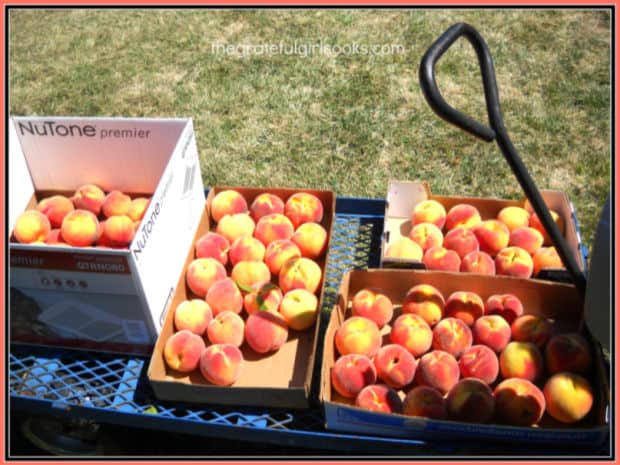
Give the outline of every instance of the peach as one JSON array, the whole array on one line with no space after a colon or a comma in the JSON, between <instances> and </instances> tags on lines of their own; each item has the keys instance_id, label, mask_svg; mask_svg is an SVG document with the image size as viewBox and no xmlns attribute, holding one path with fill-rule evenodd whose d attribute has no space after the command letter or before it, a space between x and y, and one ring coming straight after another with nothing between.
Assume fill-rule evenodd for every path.
<instances>
[{"instance_id":1,"label":"peach","mask_svg":"<svg viewBox=\"0 0 620 465\"><path fill-rule=\"evenodd\" d=\"M512 294L509 293L505 294L498 294L492 295L485 301L485 314L492 315L498 315L505 319L508 324L512 324L515 319L523 314L524 310L523 306L519 298Z\"/></svg>"},{"instance_id":2,"label":"peach","mask_svg":"<svg viewBox=\"0 0 620 465\"><path fill-rule=\"evenodd\" d=\"M529 226L537 230L542 234L543 238L543 245L548 246L552 245L552 241L541 222L537 214L534 212L530 217ZM564 222L561 216L555 211L550 209L549 211L553 220L559 229L560 232L563 236L564 232Z\"/></svg>"},{"instance_id":3,"label":"peach","mask_svg":"<svg viewBox=\"0 0 620 465\"><path fill-rule=\"evenodd\" d=\"M281 240L276 240L270 243L266 248L264 260L273 275L278 275L283 264L290 259L295 258L301 258L301 252L297 246L292 241L285 239Z\"/></svg>"},{"instance_id":4,"label":"peach","mask_svg":"<svg viewBox=\"0 0 620 465\"><path fill-rule=\"evenodd\" d=\"M98 216L101 212L102 207L106 196L103 190L93 184L86 184L79 187L70 199L73 203L76 209L87 210Z\"/></svg>"},{"instance_id":5,"label":"peach","mask_svg":"<svg viewBox=\"0 0 620 465\"><path fill-rule=\"evenodd\" d=\"M445 302L443 296L439 290L432 286L427 284L419 284L410 288L407 292L402 304L402 313L406 314L410 313L418 315L424 319L432 328L443 316Z\"/></svg>"},{"instance_id":6,"label":"peach","mask_svg":"<svg viewBox=\"0 0 620 465\"><path fill-rule=\"evenodd\" d=\"M511 231L509 239L509 246L516 246L521 248L533 256L543 245L543 235L537 230L528 226L517 228Z\"/></svg>"},{"instance_id":7,"label":"peach","mask_svg":"<svg viewBox=\"0 0 620 465\"><path fill-rule=\"evenodd\" d=\"M414 225L409 234L408 237L415 242L425 251L431 247L442 245L444 239L442 231L435 225L431 223L421 223Z\"/></svg>"},{"instance_id":8,"label":"peach","mask_svg":"<svg viewBox=\"0 0 620 465\"><path fill-rule=\"evenodd\" d=\"M399 237L388 245L385 251L385 258L394 258L412 260L421 261L423 256L423 250L418 244L407 237Z\"/></svg>"},{"instance_id":9,"label":"peach","mask_svg":"<svg viewBox=\"0 0 620 465\"><path fill-rule=\"evenodd\" d=\"M284 207L284 214L291 222L294 228L298 227L302 224L308 222L314 222L319 223L323 220L324 209L320 199L312 194L304 192L299 192L290 196L287 200Z\"/></svg>"},{"instance_id":10,"label":"peach","mask_svg":"<svg viewBox=\"0 0 620 465\"><path fill-rule=\"evenodd\" d=\"M448 317L441 320L437 324L433 329L433 334L432 349L444 351L454 356L455 358L459 358L464 351L471 347L473 339L471 330L465 322L457 318Z\"/></svg>"},{"instance_id":11,"label":"peach","mask_svg":"<svg viewBox=\"0 0 620 465\"><path fill-rule=\"evenodd\" d=\"M585 417L591 409L593 404L593 391L591 386L587 380L581 376L577 374L566 372L561 372L553 375L547 380L544 386L543 391L546 403L546 410L554 419L567 424L574 423Z\"/></svg>"},{"instance_id":12,"label":"peach","mask_svg":"<svg viewBox=\"0 0 620 465\"><path fill-rule=\"evenodd\" d=\"M288 327L283 317L278 312L264 311L260 311L249 315L246 321L245 328L245 339L249 346L256 352L262 354L279 350L286 341L288 337Z\"/></svg>"},{"instance_id":13,"label":"peach","mask_svg":"<svg viewBox=\"0 0 620 465\"><path fill-rule=\"evenodd\" d=\"M228 257L233 266L242 261L261 261L264 259L265 251L265 247L262 242L255 238L250 236L243 236L237 238L230 246Z\"/></svg>"},{"instance_id":14,"label":"peach","mask_svg":"<svg viewBox=\"0 0 620 465\"><path fill-rule=\"evenodd\" d=\"M222 265L226 265L228 261L228 253L230 246L229 241L222 235L212 232L207 232L198 239L195 243L195 258L213 258L220 262Z\"/></svg>"},{"instance_id":15,"label":"peach","mask_svg":"<svg viewBox=\"0 0 620 465\"><path fill-rule=\"evenodd\" d=\"M206 332L208 339L212 344L231 344L237 347L241 346L244 340L244 330L245 324L243 319L236 313L232 311L226 310L219 313L213 317L207 325Z\"/></svg>"},{"instance_id":16,"label":"peach","mask_svg":"<svg viewBox=\"0 0 620 465\"><path fill-rule=\"evenodd\" d=\"M104 240L108 246L115 247L127 247L134 238L135 232L132 220L127 216L123 215L121 216L116 215L108 217L101 225L102 236L106 237Z\"/></svg>"},{"instance_id":17,"label":"peach","mask_svg":"<svg viewBox=\"0 0 620 465\"><path fill-rule=\"evenodd\" d=\"M465 272L489 275L496 275L495 263L492 257L483 251L471 251L462 258L460 270L461 272Z\"/></svg>"},{"instance_id":18,"label":"peach","mask_svg":"<svg viewBox=\"0 0 620 465\"><path fill-rule=\"evenodd\" d=\"M461 203L453 206L448 212L446 217L445 228L448 231L457 227L462 227L470 229L475 227L482 221L481 216L477 208L472 205Z\"/></svg>"},{"instance_id":19,"label":"peach","mask_svg":"<svg viewBox=\"0 0 620 465\"><path fill-rule=\"evenodd\" d=\"M321 269L317 263L310 259L302 257L303 258L294 258L289 260L282 265L279 275L279 286L285 294L292 289L305 289L312 293L318 292L322 277L322 273Z\"/></svg>"},{"instance_id":20,"label":"peach","mask_svg":"<svg viewBox=\"0 0 620 465\"><path fill-rule=\"evenodd\" d=\"M283 298L282 291L275 285L269 282L263 283L255 283L252 287L252 292L248 292L244 297L244 307L247 313L250 314L260 311L278 311Z\"/></svg>"},{"instance_id":21,"label":"peach","mask_svg":"<svg viewBox=\"0 0 620 465\"><path fill-rule=\"evenodd\" d=\"M513 246L508 246L499 251L495 258L496 275L505 275L523 278L528 278L532 276L534 266L532 258L527 251L519 247Z\"/></svg>"},{"instance_id":22,"label":"peach","mask_svg":"<svg viewBox=\"0 0 620 465\"><path fill-rule=\"evenodd\" d=\"M545 350L545 358L547 370L551 374L566 371L580 374L584 373L590 368L592 361L592 357L588 342L579 333L566 333L553 336L546 345Z\"/></svg>"},{"instance_id":23,"label":"peach","mask_svg":"<svg viewBox=\"0 0 620 465\"><path fill-rule=\"evenodd\" d=\"M450 250L455 250L461 259L469 253L472 252L479 251L479 246L478 241L471 229L460 227L456 227L449 231L444 238L443 247Z\"/></svg>"},{"instance_id":24,"label":"peach","mask_svg":"<svg viewBox=\"0 0 620 465\"><path fill-rule=\"evenodd\" d=\"M461 320L469 326L472 326L477 319L484 314L484 302L478 294L470 291L456 291L449 296L445 301L444 316L449 317L453 317Z\"/></svg>"},{"instance_id":25,"label":"peach","mask_svg":"<svg viewBox=\"0 0 620 465\"><path fill-rule=\"evenodd\" d=\"M219 280L214 281L208 289L205 299L211 308L214 316L216 316L220 313L226 311L231 311L239 315L243 307L243 297L234 280L230 278L224 278Z\"/></svg>"},{"instance_id":26,"label":"peach","mask_svg":"<svg viewBox=\"0 0 620 465\"><path fill-rule=\"evenodd\" d=\"M60 228L63 219L68 213L74 210L74 206L70 199L61 195L55 195L42 199L38 204L38 210L47 216L50 222L52 228Z\"/></svg>"},{"instance_id":27,"label":"peach","mask_svg":"<svg viewBox=\"0 0 620 465\"><path fill-rule=\"evenodd\" d=\"M165 363L172 369L181 372L190 372L197 368L200 362L201 355L205 347L205 343L202 337L186 329L184 329L172 334L166 341L163 352Z\"/></svg>"},{"instance_id":28,"label":"peach","mask_svg":"<svg viewBox=\"0 0 620 465\"><path fill-rule=\"evenodd\" d=\"M271 275L267 266L263 262L257 261L240 261L232 268L231 277L238 287L245 292L252 292L254 286L260 283L264 283L270 281Z\"/></svg>"},{"instance_id":29,"label":"peach","mask_svg":"<svg viewBox=\"0 0 620 465\"><path fill-rule=\"evenodd\" d=\"M544 368L544 362L540 350L535 344L528 342L511 341L501 353L499 357L500 369L501 373L504 378L522 378L534 382L540 379L543 374Z\"/></svg>"},{"instance_id":30,"label":"peach","mask_svg":"<svg viewBox=\"0 0 620 465\"><path fill-rule=\"evenodd\" d=\"M493 315L484 315L478 318L474 323L472 330L473 339L475 344L483 344L499 354L511 340L511 328L507 321L499 315L491 314Z\"/></svg>"},{"instance_id":31,"label":"peach","mask_svg":"<svg viewBox=\"0 0 620 465\"><path fill-rule=\"evenodd\" d=\"M292 242L297 245L303 257L314 259L319 258L326 250L328 237L327 232L320 224L312 222L308 222L299 226L295 231L291 238Z\"/></svg>"},{"instance_id":32,"label":"peach","mask_svg":"<svg viewBox=\"0 0 620 465\"><path fill-rule=\"evenodd\" d=\"M47 236L46 235L45 242L46 244L55 245L67 246L68 245L64 240L62 237L61 231L60 227L56 229L52 229Z\"/></svg>"},{"instance_id":33,"label":"peach","mask_svg":"<svg viewBox=\"0 0 620 465\"><path fill-rule=\"evenodd\" d=\"M250 214L254 221L258 222L261 217L273 214L284 214L284 201L277 195L270 193L262 193L257 196L250 205Z\"/></svg>"},{"instance_id":34,"label":"peach","mask_svg":"<svg viewBox=\"0 0 620 465\"><path fill-rule=\"evenodd\" d=\"M479 423L488 423L493 417L495 409L495 400L491 388L484 382L476 378L466 378L459 381L449 392L446 399L447 410L449 418L460 421Z\"/></svg>"},{"instance_id":35,"label":"peach","mask_svg":"<svg viewBox=\"0 0 620 465\"><path fill-rule=\"evenodd\" d=\"M516 341L533 343L538 346L541 350L545 345L553 333L554 328L552 322L542 315L526 314L515 319L511 325L512 338Z\"/></svg>"},{"instance_id":36,"label":"peach","mask_svg":"<svg viewBox=\"0 0 620 465\"><path fill-rule=\"evenodd\" d=\"M281 214L272 214L261 217L258 221L253 235L267 247L272 242L278 240L291 239L295 231L293 224L287 217Z\"/></svg>"},{"instance_id":37,"label":"peach","mask_svg":"<svg viewBox=\"0 0 620 465\"><path fill-rule=\"evenodd\" d=\"M414 416L438 420L446 419L447 415L447 408L445 399L439 391L429 386L418 386L408 392L403 402L403 414L410 416Z\"/></svg>"},{"instance_id":38,"label":"peach","mask_svg":"<svg viewBox=\"0 0 620 465\"><path fill-rule=\"evenodd\" d=\"M127 214L134 222L141 221L150 203L150 198L142 197L137 197L132 200L129 210Z\"/></svg>"},{"instance_id":39,"label":"peach","mask_svg":"<svg viewBox=\"0 0 620 465\"><path fill-rule=\"evenodd\" d=\"M399 344L409 351L414 357L420 357L430 349L433 341L433 333L428 324L422 317L416 314L409 313L400 315L392 325L390 333L390 341L395 344Z\"/></svg>"},{"instance_id":40,"label":"peach","mask_svg":"<svg viewBox=\"0 0 620 465\"><path fill-rule=\"evenodd\" d=\"M219 222L224 216L229 215L241 214L248 213L248 206L244 197L238 192L231 189L218 192L211 201L210 210L211 215L215 222Z\"/></svg>"},{"instance_id":41,"label":"peach","mask_svg":"<svg viewBox=\"0 0 620 465\"><path fill-rule=\"evenodd\" d=\"M371 319L381 328L391 321L393 316L393 305L391 301L387 296L376 290L368 289L362 289L355 294L352 300L352 304L351 311L352 315L361 316Z\"/></svg>"},{"instance_id":42,"label":"peach","mask_svg":"<svg viewBox=\"0 0 620 465\"><path fill-rule=\"evenodd\" d=\"M51 225L47 216L37 210L27 210L18 216L14 228L14 235L16 240L21 243L44 242L50 233L51 231Z\"/></svg>"},{"instance_id":43,"label":"peach","mask_svg":"<svg viewBox=\"0 0 620 465\"><path fill-rule=\"evenodd\" d=\"M507 247L509 242L510 232L507 226L498 220L492 219L483 221L473 228L473 231L479 243L480 250L487 253L492 256L497 255L499 251Z\"/></svg>"},{"instance_id":44,"label":"peach","mask_svg":"<svg viewBox=\"0 0 620 465\"><path fill-rule=\"evenodd\" d=\"M536 276L541 270L550 268L553 269L560 269L564 268L563 263L555 247L542 247L534 254L532 258L533 264L533 275Z\"/></svg>"},{"instance_id":45,"label":"peach","mask_svg":"<svg viewBox=\"0 0 620 465\"><path fill-rule=\"evenodd\" d=\"M344 355L354 353L373 357L381 347L382 339L379 329L373 321L363 317L355 316L351 316L345 320L335 333L334 340L337 350L340 355Z\"/></svg>"},{"instance_id":46,"label":"peach","mask_svg":"<svg viewBox=\"0 0 620 465\"><path fill-rule=\"evenodd\" d=\"M376 369L377 377L389 386L396 389L400 389L409 384L413 381L417 365L417 363L413 355L400 345L396 344L387 344L380 348L374 357L373 362Z\"/></svg>"},{"instance_id":47,"label":"peach","mask_svg":"<svg viewBox=\"0 0 620 465\"><path fill-rule=\"evenodd\" d=\"M108 217L120 215L127 215L131 207L132 200L129 196L118 190L111 190L106 196L102 205L101 211L105 217Z\"/></svg>"},{"instance_id":48,"label":"peach","mask_svg":"<svg viewBox=\"0 0 620 465\"><path fill-rule=\"evenodd\" d=\"M220 262L212 258L199 258L193 260L189 265L186 271L186 281L188 286L193 293L202 298L206 297L207 292L213 283L219 280L226 278L226 270Z\"/></svg>"},{"instance_id":49,"label":"peach","mask_svg":"<svg viewBox=\"0 0 620 465\"><path fill-rule=\"evenodd\" d=\"M64 241L73 246L89 246L95 244L101 233L101 228L98 219L94 214L87 210L77 209L66 215L61 226L61 233Z\"/></svg>"},{"instance_id":50,"label":"peach","mask_svg":"<svg viewBox=\"0 0 620 465\"><path fill-rule=\"evenodd\" d=\"M342 396L348 398L355 398L360 391L365 387L375 383L377 378L375 366L369 358L363 355L357 354L349 354L338 357L331 370L331 379L333 388Z\"/></svg>"},{"instance_id":51,"label":"peach","mask_svg":"<svg viewBox=\"0 0 620 465\"><path fill-rule=\"evenodd\" d=\"M177 331L184 330L188 330L200 336L204 335L208 325L213 316L210 306L203 299L193 299L189 300L184 300L176 307L174 315L174 326Z\"/></svg>"},{"instance_id":52,"label":"peach","mask_svg":"<svg viewBox=\"0 0 620 465\"><path fill-rule=\"evenodd\" d=\"M488 347L483 345L478 344L470 347L463 352L459 360L460 373L462 378L477 378L490 385L495 381L499 373L499 363L498 358L494 351Z\"/></svg>"},{"instance_id":53,"label":"peach","mask_svg":"<svg viewBox=\"0 0 620 465\"><path fill-rule=\"evenodd\" d=\"M518 228L527 227L529 224L530 215L528 211L521 207L515 206L509 206L500 210L497 216L497 219L505 224L508 228L511 233Z\"/></svg>"},{"instance_id":54,"label":"peach","mask_svg":"<svg viewBox=\"0 0 620 465\"><path fill-rule=\"evenodd\" d=\"M238 214L225 215L221 218L216 227L216 232L224 237L232 244L237 238L245 236L252 236L255 230L255 223L249 215L245 213L236 213Z\"/></svg>"},{"instance_id":55,"label":"peach","mask_svg":"<svg viewBox=\"0 0 620 465\"><path fill-rule=\"evenodd\" d=\"M317 296L305 289L294 289L287 292L284 296L279 307L279 311L284 318L289 328L300 331L306 330L315 324L319 312Z\"/></svg>"},{"instance_id":56,"label":"peach","mask_svg":"<svg viewBox=\"0 0 620 465\"><path fill-rule=\"evenodd\" d=\"M443 228L446 221L446 211L442 204L435 200L431 199L428 199L416 204L411 215L411 222L413 226L422 223L431 223L441 230Z\"/></svg>"},{"instance_id":57,"label":"peach","mask_svg":"<svg viewBox=\"0 0 620 465\"><path fill-rule=\"evenodd\" d=\"M437 270L457 272L460 268L461 264L461 260L457 252L441 247L430 247L424 254L422 260L428 270Z\"/></svg>"},{"instance_id":58,"label":"peach","mask_svg":"<svg viewBox=\"0 0 620 465\"><path fill-rule=\"evenodd\" d=\"M227 344L215 344L208 347L203 351L200 357L200 370L205 379L211 383L220 386L229 386L235 383L239 379L243 364L243 356L238 347L232 344Z\"/></svg>"},{"instance_id":59,"label":"peach","mask_svg":"<svg viewBox=\"0 0 620 465\"><path fill-rule=\"evenodd\" d=\"M365 409L376 412L389 413L398 413L402 412L402 402L396 391L388 386L383 384L372 384L365 387L357 394L355 402L356 406Z\"/></svg>"},{"instance_id":60,"label":"peach","mask_svg":"<svg viewBox=\"0 0 620 465\"><path fill-rule=\"evenodd\" d=\"M434 388L444 394L451 390L454 385L456 385L460 377L460 372L457 360L451 354L437 349L427 353L420 358L418 364L416 371L415 380L418 385L429 386Z\"/></svg>"},{"instance_id":61,"label":"peach","mask_svg":"<svg viewBox=\"0 0 620 465\"><path fill-rule=\"evenodd\" d=\"M494 390L495 403L496 407L496 417L500 422L517 426L530 426L539 422L545 412L546 404L544 396L540 389L530 381L520 378L510 378L504 380L497 385Z\"/></svg>"}]
</instances>

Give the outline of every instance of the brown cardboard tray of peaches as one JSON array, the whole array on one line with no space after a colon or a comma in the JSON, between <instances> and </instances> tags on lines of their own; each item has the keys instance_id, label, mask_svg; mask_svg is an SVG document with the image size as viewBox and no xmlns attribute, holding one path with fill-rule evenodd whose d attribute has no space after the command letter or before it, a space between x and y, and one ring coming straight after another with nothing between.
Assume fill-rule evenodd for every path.
<instances>
[{"instance_id":1,"label":"brown cardboard tray of peaches","mask_svg":"<svg viewBox=\"0 0 620 465\"><path fill-rule=\"evenodd\" d=\"M583 323L583 302L574 285L512 277L419 270L384 270L350 271L343 277L337 303L331 315L324 341L320 395L324 408L327 428L340 431L403 437L468 439L524 440L548 443L568 441L589 446L602 443L609 431L605 416L609 395L601 356Z\"/></svg>"},{"instance_id":2,"label":"brown cardboard tray of peaches","mask_svg":"<svg viewBox=\"0 0 620 465\"><path fill-rule=\"evenodd\" d=\"M318 190L233 187L215 187L210 191L193 246L187 256L185 270L179 281L149 365L148 377L158 399L221 404L295 408L307 406L312 374L329 241L335 210L335 198L332 192Z\"/></svg>"}]
</instances>

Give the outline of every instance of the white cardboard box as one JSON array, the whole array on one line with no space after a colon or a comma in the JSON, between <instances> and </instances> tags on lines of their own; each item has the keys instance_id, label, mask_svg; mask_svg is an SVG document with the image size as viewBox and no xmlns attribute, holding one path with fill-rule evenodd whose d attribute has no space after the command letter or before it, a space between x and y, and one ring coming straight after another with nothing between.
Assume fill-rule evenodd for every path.
<instances>
[{"instance_id":1,"label":"white cardboard box","mask_svg":"<svg viewBox=\"0 0 620 465\"><path fill-rule=\"evenodd\" d=\"M11 243L9 282L11 289L10 340L32 343L82 347L110 351L149 353L158 334L205 204L205 199L192 119L12 117L9 126L9 231L13 230L17 216L26 209L35 207L37 201L51 193L71 194L83 184L96 184L106 192L116 188L128 194L153 196L130 247L121 250L91 247L69 247Z\"/></svg>"}]
</instances>

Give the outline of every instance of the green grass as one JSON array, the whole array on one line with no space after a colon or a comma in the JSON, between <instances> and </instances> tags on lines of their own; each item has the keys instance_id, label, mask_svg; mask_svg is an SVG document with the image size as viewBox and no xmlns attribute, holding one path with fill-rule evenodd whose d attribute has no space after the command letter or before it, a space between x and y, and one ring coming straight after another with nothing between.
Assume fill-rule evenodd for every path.
<instances>
[{"instance_id":1,"label":"green grass","mask_svg":"<svg viewBox=\"0 0 620 465\"><path fill-rule=\"evenodd\" d=\"M430 44L450 25L463 20L477 27L487 41L493 56L506 128L538 187L566 191L576 207L586 245L591 247L599 215L610 187L610 15L608 11L448 10L258 10L254 11L175 10L27 10L10 12L10 112L16 115L191 116L194 120L205 185L277 186L327 188L339 195L384 198L388 180L427 180L435 194L521 198L522 192L496 144L479 141L439 119L425 103L417 77L419 61ZM485 122L486 114L477 62L472 47L460 40L438 63L437 79L447 102ZM321 38L324 44L401 44L405 52L384 55L294 56L280 54L239 56L212 53L212 44L316 44Z\"/></svg>"}]
</instances>

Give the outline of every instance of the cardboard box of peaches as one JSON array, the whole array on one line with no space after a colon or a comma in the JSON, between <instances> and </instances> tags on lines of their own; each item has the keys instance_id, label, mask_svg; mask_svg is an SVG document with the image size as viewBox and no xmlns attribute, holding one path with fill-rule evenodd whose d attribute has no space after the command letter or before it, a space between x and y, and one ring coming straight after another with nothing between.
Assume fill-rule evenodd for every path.
<instances>
[{"instance_id":1,"label":"cardboard box of peaches","mask_svg":"<svg viewBox=\"0 0 620 465\"><path fill-rule=\"evenodd\" d=\"M297 408L307 406L312 374L329 241L334 215L335 199L331 191L238 187L214 187L209 193L193 245L187 253L184 267L150 362L147 376L158 399L235 405L248 405Z\"/></svg>"}]
</instances>

